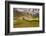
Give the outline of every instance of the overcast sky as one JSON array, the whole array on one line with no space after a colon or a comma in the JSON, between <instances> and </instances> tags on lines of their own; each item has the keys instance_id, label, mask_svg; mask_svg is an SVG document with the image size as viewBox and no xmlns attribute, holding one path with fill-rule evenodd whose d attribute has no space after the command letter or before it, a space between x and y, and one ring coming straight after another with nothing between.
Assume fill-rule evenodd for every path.
<instances>
[{"instance_id":1,"label":"overcast sky","mask_svg":"<svg viewBox=\"0 0 46 36\"><path fill-rule=\"evenodd\" d=\"M15 10L22 12L26 11L27 12L39 12L39 9L35 8L15 8Z\"/></svg>"}]
</instances>

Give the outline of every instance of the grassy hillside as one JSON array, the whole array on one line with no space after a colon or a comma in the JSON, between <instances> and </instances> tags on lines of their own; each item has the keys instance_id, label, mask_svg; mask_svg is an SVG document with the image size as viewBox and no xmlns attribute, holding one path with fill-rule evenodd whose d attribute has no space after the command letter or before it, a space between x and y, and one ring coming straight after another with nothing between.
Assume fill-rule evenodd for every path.
<instances>
[{"instance_id":1,"label":"grassy hillside","mask_svg":"<svg viewBox=\"0 0 46 36\"><path fill-rule=\"evenodd\" d=\"M31 21L25 20L14 20L14 28L17 27L15 28L19 27L17 28L22 27L38 27L39 25L39 21L37 20L29 20Z\"/></svg>"},{"instance_id":2,"label":"grassy hillside","mask_svg":"<svg viewBox=\"0 0 46 36\"><path fill-rule=\"evenodd\" d=\"M31 14L29 15L29 14L26 14L21 12L16 12L14 13L14 19L13 19L14 22L13 23L14 23L14 28L19 28L19 27L22 28L22 27L38 27L39 26L39 16L33 16ZM27 19L25 17L27 17ZM27 19L29 19L28 21ZM24 18L25 18L25 19ZM31 19L31 20L30 20Z\"/></svg>"}]
</instances>

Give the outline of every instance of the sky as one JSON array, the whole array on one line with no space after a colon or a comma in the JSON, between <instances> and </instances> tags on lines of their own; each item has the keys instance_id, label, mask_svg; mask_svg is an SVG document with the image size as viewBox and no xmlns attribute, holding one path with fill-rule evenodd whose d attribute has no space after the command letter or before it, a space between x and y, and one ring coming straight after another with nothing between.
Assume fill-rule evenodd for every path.
<instances>
[{"instance_id":1,"label":"sky","mask_svg":"<svg viewBox=\"0 0 46 36\"><path fill-rule=\"evenodd\" d=\"M39 9L35 8L16 8L14 9L20 12L24 12L25 13L26 12L27 14L27 11L30 15L30 12L33 16L34 15L38 13L39 15Z\"/></svg>"}]
</instances>

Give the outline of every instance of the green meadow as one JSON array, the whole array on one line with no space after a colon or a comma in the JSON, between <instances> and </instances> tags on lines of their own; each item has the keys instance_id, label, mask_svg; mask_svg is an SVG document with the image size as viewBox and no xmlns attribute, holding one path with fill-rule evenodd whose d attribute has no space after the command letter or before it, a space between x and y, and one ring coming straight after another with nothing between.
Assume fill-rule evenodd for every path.
<instances>
[{"instance_id":1,"label":"green meadow","mask_svg":"<svg viewBox=\"0 0 46 36\"><path fill-rule=\"evenodd\" d=\"M32 16L27 14L26 16L21 13L18 12L16 14L14 14L14 19L13 19L13 22L14 24L13 24L14 28L22 28L22 27L39 27L39 16ZM24 19L24 17L31 18L28 20L27 19ZM21 17L24 16L24 17ZM27 16L30 16L30 17ZM31 20L30 19L31 19Z\"/></svg>"},{"instance_id":2,"label":"green meadow","mask_svg":"<svg viewBox=\"0 0 46 36\"><path fill-rule=\"evenodd\" d=\"M39 20L35 18L31 19L33 20L29 20L21 19L23 20L17 19L14 18L13 24L14 22L14 28L18 28L27 27L38 27L39 25Z\"/></svg>"},{"instance_id":3,"label":"green meadow","mask_svg":"<svg viewBox=\"0 0 46 36\"><path fill-rule=\"evenodd\" d=\"M24 27L38 27L39 25L39 21L37 20L29 20L31 21L25 20L14 20L14 28L17 27L15 28ZM16 22L15 23L15 21L16 21Z\"/></svg>"}]
</instances>

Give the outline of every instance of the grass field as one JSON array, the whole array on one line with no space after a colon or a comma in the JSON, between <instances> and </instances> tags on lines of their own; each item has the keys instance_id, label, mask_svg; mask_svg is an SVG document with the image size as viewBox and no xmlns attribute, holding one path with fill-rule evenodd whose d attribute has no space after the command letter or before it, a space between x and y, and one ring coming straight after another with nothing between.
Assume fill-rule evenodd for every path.
<instances>
[{"instance_id":1,"label":"grass field","mask_svg":"<svg viewBox=\"0 0 46 36\"><path fill-rule=\"evenodd\" d=\"M13 22L14 23L13 26L14 28L22 28L22 27L39 27L39 16L36 17L32 17L31 15L29 15L28 14L25 16L25 14L19 12L16 12L16 14L14 14L14 19L13 19ZM24 17L30 17L28 18L29 20L25 20L25 19L23 19L23 15ZM30 19L32 19L31 21ZM19 19L19 18L21 18ZM30 19L29 19L30 18Z\"/></svg>"},{"instance_id":2,"label":"grass field","mask_svg":"<svg viewBox=\"0 0 46 36\"><path fill-rule=\"evenodd\" d=\"M14 20L14 28L18 28L27 27L38 27L39 25L39 21L37 20L29 20L31 21L27 20Z\"/></svg>"}]
</instances>

